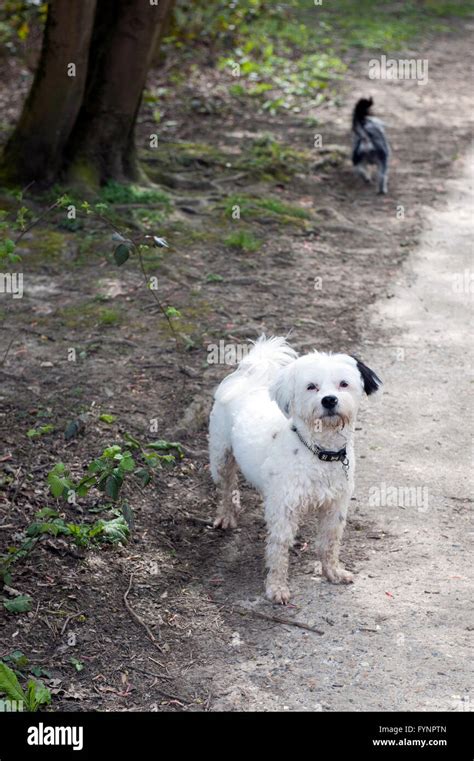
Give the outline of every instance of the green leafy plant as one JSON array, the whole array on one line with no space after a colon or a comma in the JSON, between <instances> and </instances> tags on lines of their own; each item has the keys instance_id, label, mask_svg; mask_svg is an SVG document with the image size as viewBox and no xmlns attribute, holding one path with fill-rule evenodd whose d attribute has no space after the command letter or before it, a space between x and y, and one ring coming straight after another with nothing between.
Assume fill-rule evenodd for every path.
<instances>
[{"instance_id":1,"label":"green leafy plant","mask_svg":"<svg viewBox=\"0 0 474 761\"><path fill-rule=\"evenodd\" d=\"M46 424L37 428L29 429L27 433L28 438L32 439L40 437L48 434L54 432L55 428L53 424Z\"/></svg>"},{"instance_id":2,"label":"green leafy plant","mask_svg":"<svg viewBox=\"0 0 474 761\"><path fill-rule=\"evenodd\" d=\"M26 692L22 687L14 670L7 665L2 661L0 661L0 693L5 695L8 700L13 702L17 710L21 710L25 709L30 712L36 712L40 707L51 703L51 692L40 680L32 679L28 680L26 687Z\"/></svg>"},{"instance_id":3,"label":"green leafy plant","mask_svg":"<svg viewBox=\"0 0 474 761\"><path fill-rule=\"evenodd\" d=\"M164 467L171 465L184 456L184 451L180 443L160 439L144 444L130 433L125 433L123 446L115 444L105 448L101 455L89 464L86 474L79 480L75 479L64 463L56 463L46 477L51 495L58 500L63 500L69 504L75 504L76 498L87 497L92 489L96 489L111 502L92 508L91 512L112 512L112 517L91 522L79 522L69 521L56 509L45 507L36 512L33 522L27 526L25 539L17 546L8 547L6 552L0 556L0 581L7 585L11 584L14 566L30 554L44 536L67 536L77 547L86 548L101 543L118 544L127 542L134 523L133 510L122 497L123 483L129 483L131 491L138 486L142 488L150 484L155 473ZM5 609L12 613L29 610L27 599L18 598L4 602Z\"/></svg>"},{"instance_id":4,"label":"green leafy plant","mask_svg":"<svg viewBox=\"0 0 474 761\"><path fill-rule=\"evenodd\" d=\"M113 424L116 420L116 416L112 414L106 413L104 413L99 416L99 420L108 424Z\"/></svg>"},{"instance_id":5,"label":"green leafy plant","mask_svg":"<svg viewBox=\"0 0 474 761\"><path fill-rule=\"evenodd\" d=\"M76 658L72 656L69 660L69 661L74 667L77 672L81 672L84 668L84 664Z\"/></svg>"},{"instance_id":6,"label":"green leafy plant","mask_svg":"<svg viewBox=\"0 0 474 761\"><path fill-rule=\"evenodd\" d=\"M114 544L127 542L130 532L129 527L122 515L107 521L99 520L93 523L82 523L66 522L58 513L48 508L36 512L35 521L31 523L27 530L28 536L37 537L46 534L54 536L63 535L71 537L73 543L80 547L86 548L100 540Z\"/></svg>"},{"instance_id":7,"label":"green leafy plant","mask_svg":"<svg viewBox=\"0 0 474 761\"><path fill-rule=\"evenodd\" d=\"M11 600L4 600L3 605L6 610L11 613L24 613L30 611L32 606L32 599L30 595L17 595Z\"/></svg>"},{"instance_id":8,"label":"green leafy plant","mask_svg":"<svg viewBox=\"0 0 474 761\"><path fill-rule=\"evenodd\" d=\"M5 584L10 585L12 581L12 571L15 564L22 560L32 551L38 540L34 538L29 537L22 541L19 547L11 546L7 548L7 552L0 556L0 580Z\"/></svg>"}]
</instances>

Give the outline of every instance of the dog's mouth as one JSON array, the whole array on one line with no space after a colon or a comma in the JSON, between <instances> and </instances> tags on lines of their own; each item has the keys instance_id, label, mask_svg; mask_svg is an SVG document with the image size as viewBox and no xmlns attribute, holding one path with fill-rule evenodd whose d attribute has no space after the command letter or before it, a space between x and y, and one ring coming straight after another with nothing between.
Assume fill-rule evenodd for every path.
<instances>
[{"instance_id":1,"label":"dog's mouth","mask_svg":"<svg viewBox=\"0 0 474 761\"><path fill-rule=\"evenodd\" d=\"M343 427L349 422L348 418L344 415L334 410L326 410L319 418L323 425L327 426L332 428Z\"/></svg>"},{"instance_id":2,"label":"dog's mouth","mask_svg":"<svg viewBox=\"0 0 474 761\"><path fill-rule=\"evenodd\" d=\"M331 410L326 410L321 414L320 419L330 421L331 423L335 422L339 420L343 420L343 416L340 413L333 409L329 409Z\"/></svg>"}]
</instances>

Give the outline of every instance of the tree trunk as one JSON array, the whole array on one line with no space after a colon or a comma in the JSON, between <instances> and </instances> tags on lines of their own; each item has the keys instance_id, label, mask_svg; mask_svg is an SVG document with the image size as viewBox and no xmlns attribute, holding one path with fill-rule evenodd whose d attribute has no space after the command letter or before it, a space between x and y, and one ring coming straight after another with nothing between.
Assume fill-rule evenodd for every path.
<instances>
[{"instance_id":1,"label":"tree trunk","mask_svg":"<svg viewBox=\"0 0 474 761\"><path fill-rule=\"evenodd\" d=\"M24 184L34 181L39 186L50 183L56 176L63 159L63 150L74 125L82 100L86 81L88 54L96 4L96 0L82 0L75 2L68 0L50 0L40 60L30 92L24 105L20 119L3 152L0 171L5 181Z\"/></svg>"},{"instance_id":2,"label":"tree trunk","mask_svg":"<svg viewBox=\"0 0 474 761\"><path fill-rule=\"evenodd\" d=\"M88 187L96 187L109 179L120 181L137 181L141 176L137 160L135 141L135 124L148 71L160 32L172 6L172 0L161 0L156 4L143 0L117 0L113 4L107 0L98 0L97 9L90 51L88 73L84 98L76 123L66 150L67 168L67 177L70 182Z\"/></svg>"},{"instance_id":3,"label":"tree trunk","mask_svg":"<svg viewBox=\"0 0 474 761\"><path fill-rule=\"evenodd\" d=\"M161 44L164 37L168 36L172 28L173 17L174 13L174 8L176 4L176 0L169 0L168 6L163 20L160 26L157 37L155 40L155 45L152 54L152 66L157 67L162 64L163 60L162 56L160 55L161 49Z\"/></svg>"}]
</instances>

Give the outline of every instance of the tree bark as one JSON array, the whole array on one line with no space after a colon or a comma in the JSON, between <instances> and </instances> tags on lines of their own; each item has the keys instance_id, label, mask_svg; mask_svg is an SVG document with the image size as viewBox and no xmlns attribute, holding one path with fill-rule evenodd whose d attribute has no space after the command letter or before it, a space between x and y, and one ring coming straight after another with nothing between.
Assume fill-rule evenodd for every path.
<instances>
[{"instance_id":1,"label":"tree bark","mask_svg":"<svg viewBox=\"0 0 474 761\"><path fill-rule=\"evenodd\" d=\"M162 64L163 60L160 54L161 52L161 44L163 39L171 32L174 12L174 8L176 4L176 0L169 0L165 15L162 22L159 27L158 34L155 40L154 49L152 52L152 58L151 65L157 67Z\"/></svg>"},{"instance_id":2,"label":"tree bark","mask_svg":"<svg viewBox=\"0 0 474 761\"><path fill-rule=\"evenodd\" d=\"M50 0L40 60L29 94L25 102L19 122L5 146L0 164L0 173L6 182L18 182L25 184L33 181L40 186L51 183L57 175L63 159L63 150L73 128L82 100L86 82L88 55L97 0ZM73 63L75 71L71 67Z\"/></svg>"},{"instance_id":3,"label":"tree bark","mask_svg":"<svg viewBox=\"0 0 474 761\"><path fill-rule=\"evenodd\" d=\"M98 0L96 16L90 50L87 80L83 102L66 150L66 176L71 183L89 187L96 187L110 179L121 181L136 181L142 177L138 164L135 143L135 125L148 70L162 29L172 5L172 0L160 0L156 5L147 0L116 0L113 4L107 0Z\"/></svg>"}]
</instances>

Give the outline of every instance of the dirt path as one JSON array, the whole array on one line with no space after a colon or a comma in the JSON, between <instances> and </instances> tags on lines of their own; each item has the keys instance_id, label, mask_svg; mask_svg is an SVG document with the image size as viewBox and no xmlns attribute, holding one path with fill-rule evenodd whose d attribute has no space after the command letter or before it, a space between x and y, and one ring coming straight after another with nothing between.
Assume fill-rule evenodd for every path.
<instances>
[{"instance_id":1,"label":"dirt path","mask_svg":"<svg viewBox=\"0 0 474 761\"><path fill-rule=\"evenodd\" d=\"M43 475L60 460L77 475L111 442L120 442L124 431L148 438L150 417L158 419L158 436L183 442L189 456L161 475L150 493L130 493L136 528L127 546L76 553L53 537L15 570L14 588L34 596L34 612L3 618L0 658L16 649L50 672L55 708L66 710L269 710L472 709L467 654L469 591L469 470L471 445L466 412L469 387L467 361L468 293L455 285L471 265L466 237L469 197L464 155L471 125L471 104L465 81L473 31L467 24L406 54L430 58L430 83L367 81L367 53L355 54L338 94L310 115L264 115L227 104L225 118L177 112L173 140L196 139L228 152L214 163L212 150L195 158L167 151L181 183L170 222L155 222L171 244L170 253L149 263L159 275L162 299L183 311L192 340L184 374L178 371L173 346L144 296L142 278L131 265L118 270L103 258L108 239L87 224L77 231L41 228L24 240L25 296L3 312L2 339L16 338L2 373L5 496L0 508L0 526L15 525L0 532L2 550L18 540L37 510L52 502ZM207 465L206 419L213 387L229 369L206 361L210 342L241 343L261 333L285 333L291 328L295 347L344 350L360 354L384 378L386 390L380 406L366 405L359 420L357 489L343 546L342 559L357 575L351 588L331 587L314 570L313 525L304 526L292 560L293 607L281 610L263 600L264 526L259 498L244 486L241 528L225 536L206 525L216 506ZM350 113L354 99L370 92L387 125L394 153L389 196L382 198L354 180L348 158ZM234 158L248 156L248 141L269 131L285 146L307 151L317 131L332 150L286 179L259 180L249 173L235 180ZM223 238L237 227L222 215L220 204L232 193L275 199L310 211L307 222L264 213L242 220L263 243L255 255L227 248ZM122 598L134 573L128 601L160 640L160 653L126 609ZM44 418L56 424L56 433L29 445L24 432ZM69 421L83 412L88 420L84 435L65 443L63 433ZM198 78L201 96L229 86L211 70ZM315 626L323 635L267 619L276 614ZM116 414L117 422L107 427L98 418L101 412ZM66 352L76 346L81 359L72 368ZM39 476L22 478L27 462ZM78 659L85 668L76 672L70 657Z\"/></svg>"},{"instance_id":2,"label":"dirt path","mask_svg":"<svg viewBox=\"0 0 474 761\"><path fill-rule=\"evenodd\" d=\"M472 602L474 591L472 568L472 463L470 431L471 341L465 336L472 317L472 286L463 284L471 263L473 181L471 154L466 161L462 177L449 183L450 193L445 211L428 213L419 249L409 260L395 288L394 298L375 304L362 345L364 356L369 356L387 383L382 405L367 409L361 416L357 494L343 554L357 573L356 583L350 588L333 588L312 573L311 562L299 551L292 578L296 610L263 608L258 598L253 602L244 596L235 605L323 628L324 636L280 624L257 625L252 612L238 621L228 643L226 670L211 681L220 698L214 702L215 709L275 710L472 710ZM224 571L240 563L236 546ZM204 674L210 675L218 666L211 657ZM375 346L369 339L374 327L379 337Z\"/></svg>"},{"instance_id":3,"label":"dirt path","mask_svg":"<svg viewBox=\"0 0 474 761\"><path fill-rule=\"evenodd\" d=\"M310 526L303 532L292 572L293 608L280 610L261 602L262 575L250 558L256 530L245 518L238 537L222 540L220 555L209 561L210 573L203 586L232 576L234 590L224 610L234 607L241 612L226 621L227 642L220 636L215 653L206 648L206 664L189 672L201 684L208 682L214 710L422 710L473 711L471 649L472 645L474 580L472 572L472 445L470 427L472 420L472 340L467 336L472 323L472 157L471 153L459 163L459 177L447 183L448 198L441 211L426 207L420 244L386 294L371 307L359 349L385 380L386 390L382 403L362 411L358 443L358 469L356 495L343 550L347 565L357 573L356 583L350 588L332 588L315 573L309 546ZM325 631L322 635L258 618L262 613L309 624Z\"/></svg>"}]
</instances>

